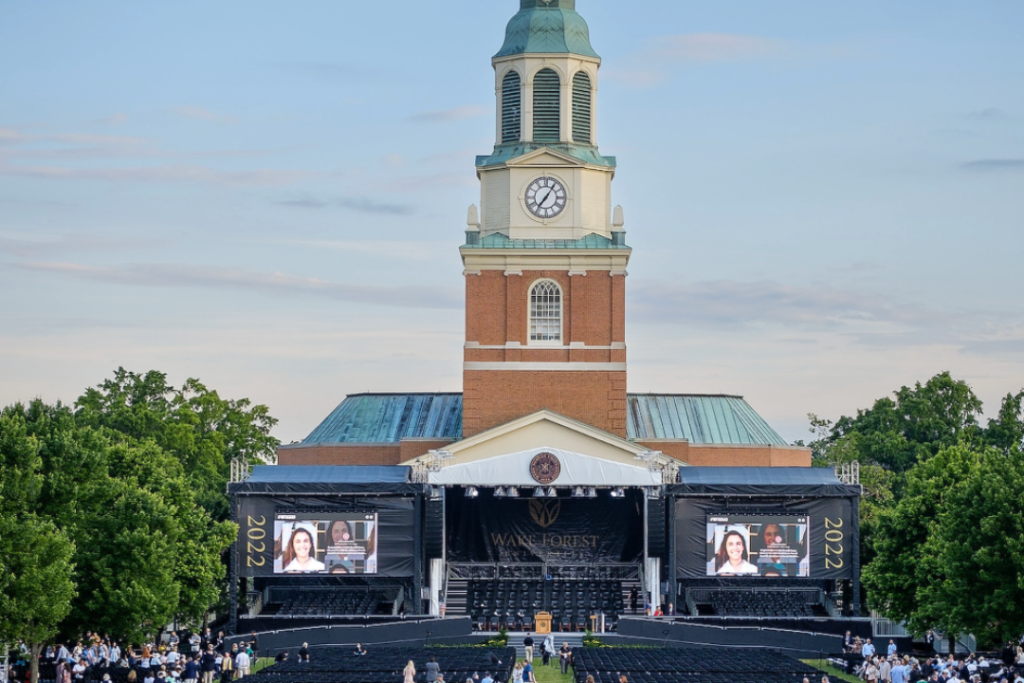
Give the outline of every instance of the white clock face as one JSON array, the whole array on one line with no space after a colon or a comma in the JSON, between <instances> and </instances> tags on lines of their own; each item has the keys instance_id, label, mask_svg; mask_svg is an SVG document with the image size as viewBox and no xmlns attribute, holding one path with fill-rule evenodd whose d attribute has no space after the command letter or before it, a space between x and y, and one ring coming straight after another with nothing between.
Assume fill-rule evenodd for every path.
<instances>
[{"instance_id":1,"label":"white clock face","mask_svg":"<svg viewBox=\"0 0 1024 683\"><path fill-rule=\"evenodd\" d=\"M533 181L528 187L525 198L527 209L537 217L545 219L552 218L560 214L566 206L567 196L566 190L560 182L550 177L541 177Z\"/></svg>"}]
</instances>

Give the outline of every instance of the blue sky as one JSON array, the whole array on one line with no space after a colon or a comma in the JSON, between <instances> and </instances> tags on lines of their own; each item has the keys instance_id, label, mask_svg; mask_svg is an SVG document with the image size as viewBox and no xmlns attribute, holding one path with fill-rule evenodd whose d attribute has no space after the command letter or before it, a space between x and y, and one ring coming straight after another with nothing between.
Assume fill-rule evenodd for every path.
<instances>
[{"instance_id":1,"label":"blue sky","mask_svg":"<svg viewBox=\"0 0 1024 683\"><path fill-rule=\"evenodd\" d=\"M226 395L266 403L281 421L277 434L285 442L302 439L348 392L460 390L463 281L458 253L468 204L480 202L472 160L493 147L493 56L516 0L469 3L238 2L0 1L0 375L0 404L33 398L70 401L118 367L164 370L175 383L194 375ZM633 259L627 286L630 391L741 394L788 439L804 438L808 411L834 418L945 369L970 382L993 413L1002 394L1024 388L1024 310L1019 273L1024 240L1024 4L1015 1L793 2L623 2L577 0L602 58L597 131L602 153L619 157L613 201L624 206Z\"/></svg>"}]
</instances>

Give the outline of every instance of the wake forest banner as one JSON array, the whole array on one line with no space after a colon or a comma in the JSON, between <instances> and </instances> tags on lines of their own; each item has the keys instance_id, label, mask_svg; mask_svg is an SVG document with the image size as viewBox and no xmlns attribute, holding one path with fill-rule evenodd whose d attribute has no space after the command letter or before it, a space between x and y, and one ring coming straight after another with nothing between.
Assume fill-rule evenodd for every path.
<instances>
[{"instance_id":1,"label":"wake forest banner","mask_svg":"<svg viewBox=\"0 0 1024 683\"><path fill-rule=\"evenodd\" d=\"M448 501L449 513L447 542L450 560L465 562L540 562L562 564L579 564L597 562L633 562L643 554L643 501L638 497L600 500L539 498L509 499L469 499L459 496L451 496Z\"/></svg>"}]
</instances>

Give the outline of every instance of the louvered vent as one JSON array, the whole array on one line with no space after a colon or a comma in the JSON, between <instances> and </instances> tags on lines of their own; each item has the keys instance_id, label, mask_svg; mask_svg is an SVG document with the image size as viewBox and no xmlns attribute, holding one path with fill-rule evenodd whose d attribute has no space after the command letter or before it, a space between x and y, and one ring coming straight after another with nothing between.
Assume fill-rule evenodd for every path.
<instances>
[{"instance_id":1,"label":"louvered vent","mask_svg":"<svg viewBox=\"0 0 1024 683\"><path fill-rule=\"evenodd\" d=\"M521 82L519 74L513 71L504 76L502 87L502 143L519 142L521 138Z\"/></svg>"},{"instance_id":2,"label":"louvered vent","mask_svg":"<svg viewBox=\"0 0 1024 683\"><path fill-rule=\"evenodd\" d=\"M560 138L560 96L559 89L560 85L558 75L552 69L544 69L537 73L534 79L534 118L533 141L538 142L558 142Z\"/></svg>"},{"instance_id":3,"label":"louvered vent","mask_svg":"<svg viewBox=\"0 0 1024 683\"><path fill-rule=\"evenodd\" d=\"M591 144L591 82L589 76L583 71L576 73L573 79L573 96L572 105L573 127L573 140L578 143Z\"/></svg>"}]
</instances>

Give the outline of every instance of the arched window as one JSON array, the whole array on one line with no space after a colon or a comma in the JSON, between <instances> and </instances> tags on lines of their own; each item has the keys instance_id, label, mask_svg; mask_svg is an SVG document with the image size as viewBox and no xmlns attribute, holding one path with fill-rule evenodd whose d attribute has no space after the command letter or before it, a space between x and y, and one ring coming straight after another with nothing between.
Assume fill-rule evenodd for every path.
<instances>
[{"instance_id":1,"label":"arched window","mask_svg":"<svg viewBox=\"0 0 1024 683\"><path fill-rule=\"evenodd\" d=\"M592 92L590 78L586 72L581 71L576 73L573 79L572 117L573 123L573 140L578 143L591 144L591 106Z\"/></svg>"},{"instance_id":2,"label":"arched window","mask_svg":"<svg viewBox=\"0 0 1024 683\"><path fill-rule=\"evenodd\" d=\"M558 142L560 138L560 81L557 73L550 69L543 69L534 76L533 96L534 116L533 138L534 142Z\"/></svg>"},{"instance_id":3,"label":"arched window","mask_svg":"<svg viewBox=\"0 0 1024 683\"><path fill-rule=\"evenodd\" d=\"M519 142L521 138L521 80L519 74L511 70L504 78L502 84L502 143Z\"/></svg>"},{"instance_id":4,"label":"arched window","mask_svg":"<svg viewBox=\"0 0 1024 683\"><path fill-rule=\"evenodd\" d=\"M562 297L560 287L554 282L547 280L538 281L532 288L530 295L530 342L549 342L561 340L562 314Z\"/></svg>"}]
</instances>

